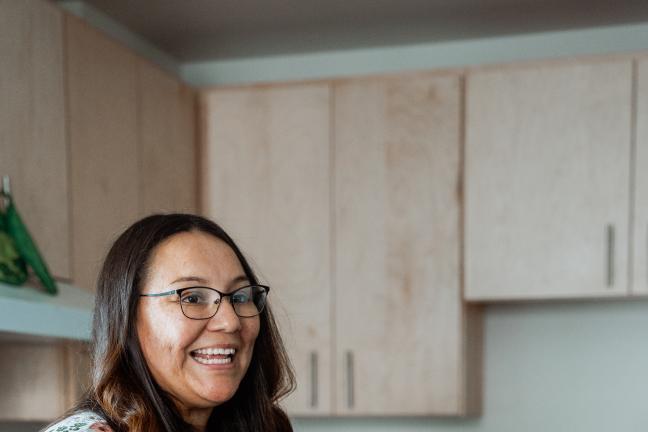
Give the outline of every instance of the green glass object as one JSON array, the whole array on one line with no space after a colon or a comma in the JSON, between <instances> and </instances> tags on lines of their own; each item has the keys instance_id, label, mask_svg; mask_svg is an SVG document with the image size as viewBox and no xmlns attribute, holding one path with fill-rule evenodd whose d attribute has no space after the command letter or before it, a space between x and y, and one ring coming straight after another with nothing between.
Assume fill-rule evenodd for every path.
<instances>
[{"instance_id":1,"label":"green glass object","mask_svg":"<svg viewBox=\"0 0 648 432\"><path fill-rule=\"evenodd\" d=\"M48 293L53 294L57 294L57 286L47 267L32 238L22 220L10 196L5 194L8 199L8 203L5 209L5 220L8 234L11 236L20 255L24 260L34 271Z\"/></svg>"},{"instance_id":2,"label":"green glass object","mask_svg":"<svg viewBox=\"0 0 648 432\"><path fill-rule=\"evenodd\" d=\"M3 282L14 285L21 285L26 281L28 276L26 264L20 255L13 240L7 233L6 215L0 210L0 282Z\"/></svg>"}]
</instances>

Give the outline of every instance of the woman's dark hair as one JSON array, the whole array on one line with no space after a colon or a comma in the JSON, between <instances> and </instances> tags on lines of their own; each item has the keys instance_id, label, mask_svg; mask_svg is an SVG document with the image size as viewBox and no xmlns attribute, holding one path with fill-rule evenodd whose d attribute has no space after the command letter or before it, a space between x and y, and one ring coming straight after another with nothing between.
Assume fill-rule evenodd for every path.
<instances>
[{"instance_id":1,"label":"woman's dark hair","mask_svg":"<svg viewBox=\"0 0 648 432\"><path fill-rule=\"evenodd\" d=\"M168 432L191 431L191 426L184 421L171 400L153 379L143 355L136 332L137 306L142 282L146 278L152 251L164 240L177 233L197 231L213 235L226 243L234 251L251 283L258 283L255 274L236 244L219 225L203 217L187 214L160 214L146 217L130 226L115 242L108 253L98 279L92 335L92 375L91 385L83 400L76 406L76 410L91 410L105 417L110 426L119 432ZM288 418L276 402L294 389L294 375L269 305L260 314L260 330L256 340L250 365L235 395L229 400L214 408L207 424L206 431L257 431L276 432L293 431Z\"/></svg>"}]
</instances>

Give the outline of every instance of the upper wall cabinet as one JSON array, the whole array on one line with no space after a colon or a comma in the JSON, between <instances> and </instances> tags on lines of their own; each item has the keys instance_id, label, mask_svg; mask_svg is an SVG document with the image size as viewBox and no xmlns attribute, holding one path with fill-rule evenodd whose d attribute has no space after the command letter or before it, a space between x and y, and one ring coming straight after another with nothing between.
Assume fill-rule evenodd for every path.
<instances>
[{"instance_id":1,"label":"upper wall cabinet","mask_svg":"<svg viewBox=\"0 0 648 432\"><path fill-rule=\"evenodd\" d=\"M10 175L12 182L12 188L17 205L54 275L65 278L70 278L70 228L65 109L63 65L63 15L55 6L40 0L0 1L0 175Z\"/></svg>"},{"instance_id":2,"label":"upper wall cabinet","mask_svg":"<svg viewBox=\"0 0 648 432\"><path fill-rule=\"evenodd\" d=\"M635 204L633 239L634 243L633 270L633 293L640 294L648 294L648 59L643 58L638 61L637 74L637 107L636 140L636 151L634 168L635 178L634 186Z\"/></svg>"},{"instance_id":3,"label":"upper wall cabinet","mask_svg":"<svg viewBox=\"0 0 648 432\"><path fill-rule=\"evenodd\" d=\"M139 91L139 148L140 166L139 179L141 200L140 211L144 216L156 212L195 212L197 205L197 169L195 129L195 92L152 64L143 60L138 60Z\"/></svg>"},{"instance_id":4,"label":"upper wall cabinet","mask_svg":"<svg viewBox=\"0 0 648 432\"><path fill-rule=\"evenodd\" d=\"M630 187L632 80L632 62L628 60L553 64L477 71L468 76L466 122L466 299L473 300L521 299L627 295L628 291L628 214L631 202Z\"/></svg>"},{"instance_id":5,"label":"upper wall cabinet","mask_svg":"<svg viewBox=\"0 0 648 432\"><path fill-rule=\"evenodd\" d=\"M67 28L67 82L69 105L70 172L72 189L73 263L73 277L75 283L85 289L93 291L100 264L112 239L139 215L139 192L137 84L138 80L137 58L132 53L74 17L68 16L66 20Z\"/></svg>"},{"instance_id":6,"label":"upper wall cabinet","mask_svg":"<svg viewBox=\"0 0 648 432\"><path fill-rule=\"evenodd\" d=\"M155 212L196 212L196 196L195 93L173 78L76 18L69 16L67 20L68 73L67 82L69 103L70 171L72 189L73 257L74 282L85 289L93 291L100 264L111 243L119 233L139 217Z\"/></svg>"},{"instance_id":7,"label":"upper wall cabinet","mask_svg":"<svg viewBox=\"0 0 648 432\"><path fill-rule=\"evenodd\" d=\"M419 75L343 81L334 85L334 142L335 262L334 269L336 361L336 413L347 415L464 415L477 413L480 409L479 370L480 349L478 333L480 319L478 310L466 307L462 302L461 279L461 128L462 94L461 78L454 75Z\"/></svg>"},{"instance_id":8,"label":"upper wall cabinet","mask_svg":"<svg viewBox=\"0 0 648 432\"><path fill-rule=\"evenodd\" d=\"M297 391L285 402L289 415L468 415L480 410L480 308L464 306L461 294L461 79L453 75L424 75L346 80L340 82L267 86L212 90L204 95L205 140L203 174L203 210L226 227L258 266L261 278L272 285L271 297L297 373Z\"/></svg>"},{"instance_id":9,"label":"upper wall cabinet","mask_svg":"<svg viewBox=\"0 0 648 432\"><path fill-rule=\"evenodd\" d=\"M259 279L271 285L270 302L278 319L297 377L297 389L285 402L290 415L331 414L331 312L329 166L330 90L327 84L294 85L213 90L205 93L202 100L205 135L202 160L203 212L223 225L239 244L258 272Z\"/></svg>"}]
</instances>

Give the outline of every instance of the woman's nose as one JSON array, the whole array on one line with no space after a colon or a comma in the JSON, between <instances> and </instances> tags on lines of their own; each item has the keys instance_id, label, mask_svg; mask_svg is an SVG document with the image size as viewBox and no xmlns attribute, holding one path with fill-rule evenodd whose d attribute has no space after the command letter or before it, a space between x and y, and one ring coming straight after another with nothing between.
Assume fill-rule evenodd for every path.
<instances>
[{"instance_id":1,"label":"woman's nose","mask_svg":"<svg viewBox=\"0 0 648 432\"><path fill-rule=\"evenodd\" d=\"M219 331L234 332L240 330L241 326L240 319L236 313L233 306L228 299L220 301L221 302L215 315L211 318L209 320L207 324L208 329L214 331Z\"/></svg>"}]
</instances>

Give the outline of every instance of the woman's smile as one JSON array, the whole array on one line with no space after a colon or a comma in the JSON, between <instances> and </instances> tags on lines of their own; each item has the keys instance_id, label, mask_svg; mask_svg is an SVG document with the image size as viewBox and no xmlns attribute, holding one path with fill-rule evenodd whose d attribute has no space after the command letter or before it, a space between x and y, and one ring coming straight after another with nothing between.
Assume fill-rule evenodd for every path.
<instances>
[{"instance_id":1,"label":"woman's smile","mask_svg":"<svg viewBox=\"0 0 648 432\"><path fill-rule=\"evenodd\" d=\"M213 366L217 364L218 368L212 368L217 370L226 369L231 369L234 365L234 360L236 353L236 349L234 345L217 345L212 347L196 349L190 352L190 356L199 364L207 366Z\"/></svg>"}]
</instances>

